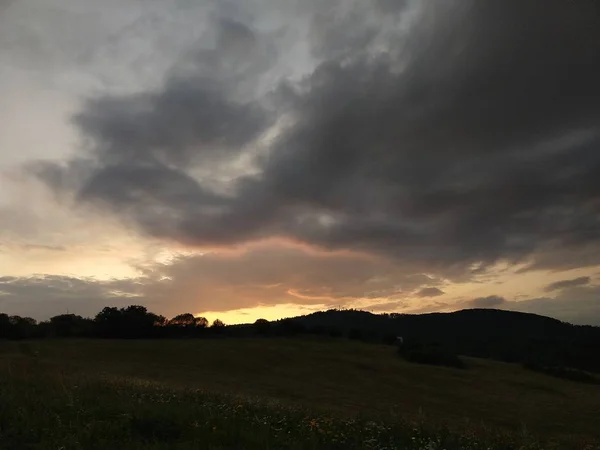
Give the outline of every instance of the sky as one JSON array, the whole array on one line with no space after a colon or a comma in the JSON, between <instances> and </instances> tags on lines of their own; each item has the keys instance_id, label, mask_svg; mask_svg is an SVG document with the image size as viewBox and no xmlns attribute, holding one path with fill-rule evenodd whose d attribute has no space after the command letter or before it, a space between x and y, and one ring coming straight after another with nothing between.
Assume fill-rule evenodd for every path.
<instances>
[{"instance_id":1,"label":"sky","mask_svg":"<svg viewBox=\"0 0 600 450\"><path fill-rule=\"evenodd\" d=\"M600 325L600 2L593 0L459 0L103 0L0 0L0 311L42 319L68 312L91 317L104 307L140 304L168 317L187 312L234 323L299 315L330 308L357 308L375 312L421 313L469 308L495 308L536 313L579 324Z\"/></svg>"}]
</instances>

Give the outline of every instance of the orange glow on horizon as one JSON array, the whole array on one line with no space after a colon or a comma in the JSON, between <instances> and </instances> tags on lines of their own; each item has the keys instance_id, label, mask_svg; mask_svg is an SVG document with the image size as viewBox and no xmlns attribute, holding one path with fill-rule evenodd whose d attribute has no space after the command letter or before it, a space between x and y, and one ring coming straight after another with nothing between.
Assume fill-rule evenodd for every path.
<instances>
[{"instance_id":1,"label":"orange glow on horizon","mask_svg":"<svg viewBox=\"0 0 600 450\"><path fill-rule=\"evenodd\" d=\"M225 324L229 325L249 323L253 323L260 318L273 321L289 317L295 317L330 308L332 306L322 305L315 305L309 308L301 305L284 304L272 306L259 306L252 308L248 308L236 310L220 312L210 311L195 314L195 316L199 316L207 318L211 324L216 319L222 320Z\"/></svg>"}]
</instances>

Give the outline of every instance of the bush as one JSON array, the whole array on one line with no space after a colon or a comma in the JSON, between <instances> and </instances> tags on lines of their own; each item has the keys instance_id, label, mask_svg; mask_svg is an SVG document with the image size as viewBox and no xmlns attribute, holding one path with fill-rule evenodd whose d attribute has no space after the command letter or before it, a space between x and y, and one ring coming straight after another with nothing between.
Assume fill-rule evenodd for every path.
<instances>
[{"instance_id":1,"label":"bush","mask_svg":"<svg viewBox=\"0 0 600 450\"><path fill-rule=\"evenodd\" d=\"M284 336L295 336L301 334L303 334L307 331L305 326L297 320L290 318L282 319L276 322L277 335Z\"/></svg>"},{"instance_id":2,"label":"bush","mask_svg":"<svg viewBox=\"0 0 600 450\"><path fill-rule=\"evenodd\" d=\"M381 338L381 342L385 345L396 345L397 339L397 338L396 334L390 333L385 333Z\"/></svg>"},{"instance_id":3,"label":"bush","mask_svg":"<svg viewBox=\"0 0 600 450\"><path fill-rule=\"evenodd\" d=\"M329 334L328 333L328 331L326 327L322 325L317 325L310 327L308 330L308 332L314 335L320 336Z\"/></svg>"},{"instance_id":4,"label":"bush","mask_svg":"<svg viewBox=\"0 0 600 450\"><path fill-rule=\"evenodd\" d=\"M349 339L358 340L360 340L364 338L362 330L355 328L354 328L349 331L348 336Z\"/></svg>"},{"instance_id":5,"label":"bush","mask_svg":"<svg viewBox=\"0 0 600 450\"><path fill-rule=\"evenodd\" d=\"M523 368L558 378L581 383L594 384L600 384L600 381L592 375L587 372L578 369L558 366L548 366L536 363L528 363L523 364Z\"/></svg>"},{"instance_id":6,"label":"bush","mask_svg":"<svg viewBox=\"0 0 600 450\"><path fill-rule=\"evenodd\" d=\"M440 345L432 344L408 343L399 347L398 354L404 359L410 362L416 363L449 367L462 369L466 368L465 364L456 354Z\"/></svg>"},{"instance_id":7,"label":"bush","mask_svg":"<svg viewBox=\"0 0 600 450\"><path fill-rule=\"evenodd\" d=\"M330 327L328 330L329 337L338 338L343 336L342 330L338 328L334 327Z\"/></svg>"}]
</instances>

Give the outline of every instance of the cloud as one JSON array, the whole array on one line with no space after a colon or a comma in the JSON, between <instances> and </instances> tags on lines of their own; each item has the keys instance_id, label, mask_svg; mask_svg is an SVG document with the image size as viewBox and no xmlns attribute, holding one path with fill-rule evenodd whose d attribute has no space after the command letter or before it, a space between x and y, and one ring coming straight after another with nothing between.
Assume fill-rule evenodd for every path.
<instances>
[{"instance_id":1,"label":"cloud","mask_svg":"<svg viewBox=\"0 0 600 450\"><path fill-rule=\"evenodd\" d=\"M490 295L492 296L482 297L476 298L466 303L469 307L474 308L495 308L506 304L507 300L503 297L495 295Z\"/></svg>"},{"instance_id":2,"label":"cloud","mask_svg":"<svg viewBox=\"0 0 600 450\"><path fill-rule=\"evenodd\" d=\"M138 265L139 278L101 281L95 279L51 276L9 277L0 278L0 310L44 318L59 311L68 309L79 314L92 315L106 305L142 304L157 312L170 316L187 311L200 312L204 311L221 312L263 306L290 305L306 305L316 307L336 305L352 305L410 298L416 289L442 281L428 275L407 273L392 261L383 258L347 252L318 252L305 247L289 244L264 243L234 250L209 252L204 254L180 255L162 263L150 262Z\"/></svg>"},{"instance_id":3,"label":"cloud","mask_svg":"<svg viewBox=\"0 0 600 450\"><path fill-rule=\"evenodd\" d=\"M85 316L93 316L105 306L124 306L141 303L153 311L170 317L186 311L214 313L258 307L275 307L283 305L321 309L336 306L358 307L375 312L401 312L418 313L469 308L495 308L540 314L577 324L600 325L600 287L589 285L562 288L556 296L515 301L494 295L456 302L434 302L426 306L413 302L414 294L445 280L422 274L415 275L398 266L394 260L348 252L320 252L296 245L277 243L266 243L229 250L176 256L164 262L150 262L138 265L140 277L129 279L99 280L92 278L46 275L0 277L0 311L12 314L27 315L41 320L68 311Z\"/></svg>"},{"instance_id":4,"label":"cloud","mask_svg":"<svg viewBox=\"0 0 600 450\"><path fill-rule=\"evenodd\" d=\"M428 287L420 290L417 294L418 297L434 297L444 295L443 291L437 288L433 287Z\"/></svg>"},{"instance_id":5,"label":"cloud","mask_svg":"<svg viewBox=\"0 0 600 450\"><path fill-rule=\"evenodd\" d=\"M96 157L106 169L123 164L140 163L184 167L194 164L206 164L207 160L229 156L227 149L238 152L241 146L252 141L267 125L266 113L259 103L252 102L259 76L270 68L275 50L259 39L248 26L229 20L217 20L214 31L215 49L200 49L189 56L188 67L181 69L175 67L160 91L144 93L123 97L110 96L90 99L85 109L73 119L82 132L96 143Z\"/></svg>"},{"instance_id":6,"label":"cloud","mask_svg":"<svg viewBox=\"0 0 600 450\"><path fill-rule=\"evenodd\" d=\"M30 251L53 252L64 252L68 249L64 246L54 245L32 244L25 244L21 246L21 250Z\"/></svg>"},{"instance_id":7,"label":"cloud","mask_svg":"<svg viewBox=\"0 0 600 450\"><path fill-rule=\"evenodd\" d=\"M86 316L93 316L105 306L125 306L140 301L141 291L141 285L135 280L123 280L101 281L90 278L83 278L49 275L35 275L28 277L0 277L0 311L7 313L33 317L39 319L46 319L53 315L70 312Z\"/></svg>"},{"instance_id":8,"label":"cloud","mask_svg":"<svg viewBox=\"0 0 600 450\"><path fill-rule=\"evenodd\" d=\"M544 289L545 292L552 292L558 290L586 285L590 283L591 279L589 276L584 276L573 279L565 280L558 281L547 285Z\"/></svg>"},{"instance_id":9,"label":"cloud","mask_svg":"<svg viewBox=\"0 0 600 450\"><path fill-rule=\"evenodd\" d=\"M274 35L254 28L250 19L226 19L216 22L214 47L185 55L186 70L173 70L160 89L130 96L97 98L88 102L74 121L91 144L79 155L87 164L45 167L43 173L58 171L60 175L49 180L83 180L50 184L73 187L79 200L111 211L150 236L191 245L233 244L271 237L284 238L328 250L346 250L383 256L416 273L470 274L475 266L479 272L500 261L537 263L537 254L558 265L562 256L600 247L599 214L600 127L600 3L594 2L487 0L456 5L440 0L428 2L402 2L390 13L389 2L362 8L366 15L351 12L356 2L336 2L329 13L309 3L310 56L319 63L299 80L276 69L284 56ZM326 25L330 13L337 17L335 26Z\"/></svg>"},{"instance_id":10,"label":"cloud","mask_svg":"<svg viewBox=\"0 0 600 450\"><path fill-rule=\"evenodd\" d=\"M415 289L442 281L428 275L408 273L394 262L384 258L348 252L337 252L325 253L294 245L266 243L247 247L234 252L219 251L198 256L188 256L179 258L167 265L152 265L145 269L150 279L166 281L153 284L149 295L169 299L169 307L192 308L197 311L222 311L280 304L313 305L342 305L351 306L356 303L398 300L410 297Z\"/></svg>"}]
</instances>

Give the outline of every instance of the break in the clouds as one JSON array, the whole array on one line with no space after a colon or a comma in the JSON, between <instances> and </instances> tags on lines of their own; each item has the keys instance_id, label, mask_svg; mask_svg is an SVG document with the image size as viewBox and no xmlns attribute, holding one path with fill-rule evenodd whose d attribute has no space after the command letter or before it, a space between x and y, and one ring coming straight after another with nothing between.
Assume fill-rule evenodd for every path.
<instances>
[{"instance_id":1,"label":"break in the clouds","mask_svg":"<svg viewBox=\"0 0 600 450\"><path fill-rule=\"evenodd\" d=\"M402 2L392 9L376 2L362 19L354 2L338 2L329 11L316 8L306 25L311 28L310 51L317 64L299 82L276 74L285 49L278 48L275 36L255 27L252 20L219 20L214 23L212 47L187 54L189 65L184 73L174 70L159 89L129 96L93 98L74 119L90 145L80 156L86 164L70 165L60 176L79 180L78 199L107 207L151 236L197 245L236 243L273 236L295 239L325 249L348 249L385 255L434 270L484 267L503 260L513 262L535 261L536 252L558 254L599 246L600 239L598 174L600 170L600 8L595 1L498 1L446 2ZM216 181L206 171L231 175Z\"/></svg>"}]
</instances>

